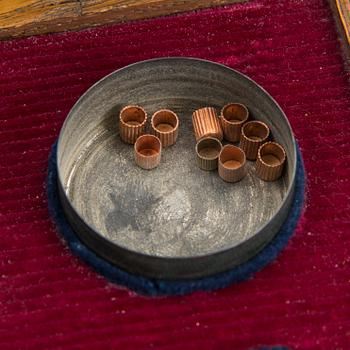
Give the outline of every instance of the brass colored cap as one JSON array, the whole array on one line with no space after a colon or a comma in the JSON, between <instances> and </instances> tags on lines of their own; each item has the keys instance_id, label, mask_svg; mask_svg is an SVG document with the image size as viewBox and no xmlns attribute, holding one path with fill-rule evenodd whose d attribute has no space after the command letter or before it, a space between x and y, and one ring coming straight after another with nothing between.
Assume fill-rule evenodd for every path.
<instances>
[{"instance_id":1,"label":"brass colored cap","mask_svg":"<svg viewBox=\"0 0 350 350\"><path fill-rule=\"evenodd\" d=\"M266 142L269 136L270 131L268 126L263 122L254 120L246 123L243 126L241 132L240 146L244 151L248 160L255 160L257 157L258 150L261 145Z\"/></svg>"},{"instance_id":2,"label":"brass colored cap","mask_svg":"<svg viewBox=\"0 0 350 350\"><path fill-rule=\"evenodd\" d=\"M241 148L231 145L227 145L222 148L219 157L218 165L219 175L224 181L229 182L237 182L241 180L246 174L246 157L244 152Z\"/></svg>"},{"instance_id":3,"label":"brass colored cap","mask_svg":"<svg viewBox=\"0 0 350 350\"><path fill-rule=\"evenodd\" d=\"M142 168L147 170L152 169L158 166L160 162L161 156L161 151L162 147L161 142L159 138L153 135L146 134L139 137L136 141L134 147L134 152L136 164Z\"/></svg>"},{"instance_id":4,"label":"brass colored cap","mask_svg":"<svg viewBox=\"0 0 350 350\"><path fill-rule=\"evenodd\" d=\"M204 170L212 170L217 169L218 165L218 159L222 146L221 142L217 139L212 137L203 138L197 142L196 147L197 163L200 168Z\"/></svg>"},{"instance_id":5,"label":"brass colored cap","mask_svg":"<svg viewBox=\"0 0 350 350\"><path fill-rule=\"evenodd\" d=\"M193 112L192 116L192 120L196 141L200 140L201 138L208 137L212 137L217 138L220 142L223 138L223 134L219 118L218 117L215 108L211 107L204 107Z\"/></svg>"},{"instance_id":6,"label":"brass colored cap","mask_svg":"<svg viewBox=\"0 0 350 350\"><path fill-rule=\"evenodd\" d=\"M227 141L234 142L239 142L241 134L241 129L244 123L248 120L249 112L246 106L242 104L238 103L229 103L222 108L221 113L221 124L224 136Z\"/></svg>"},{"instance_id":7,"label":"brass colored cap","mask_svg":"<svg viewBox=\"0 0 350 350\"><path fill-rule=\"evenodd\" d=\"M177 116L173 111L166 109L161 109L154 113L151 119L151 125L153 132L161 141L163 147L167 147L173 145L176 141L178 136L179 124L179 120Z\"/></svg>"},{"instance_id":8,"label":"brass colored cap","mask_svg":"<svg viewBox=\"0 0 350 350\"><path fill-rule=\"evenodd\" d=\"M283 169L286 161L286 154L284 148L279 144L275 142L267 142L260 147L258 151L258 155L256 163L256 173L258 177L266 181L274 181L278 179L282 174Z\"/></svg>"},{"instance_id":9,"label":"brass colored cap","mask_svg":"<svg viewBox=\"0 0 350 350\"><path fill-rule=\"evenodd\" d=\"M120 137L123 141L127 143L134 144L137 138L145 132L145 127L147 119L147 113L142 107L134 105L128 105L121 110L119 116L119 131Z\"/></svg>"}]
</instances>

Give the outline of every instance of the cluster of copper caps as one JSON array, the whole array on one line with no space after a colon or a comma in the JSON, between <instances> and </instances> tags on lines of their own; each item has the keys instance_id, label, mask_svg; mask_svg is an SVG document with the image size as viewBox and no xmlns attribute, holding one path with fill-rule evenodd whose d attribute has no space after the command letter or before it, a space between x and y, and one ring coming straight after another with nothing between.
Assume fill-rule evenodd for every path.
<instances>
[{"instance_id":1,"label":"cluster of copper caps","mask_svg":"<svg viewBox=\"0 0 350 350\"><path fill-rule=\"evenodd\" d=\"M142 107L135 105L130 105L125 107L120 111L119 118L119 131L120 137L125 143L134 144L134 151L135 161L137 165L144 169L153 169L160 164L162 148L173 145L176 141L178 136L179 120L176 114L172 111L168 109L162 109L155 112L151 118L151 132L146 134L147 120L147 113Z\"/></svg>"},{"instance_id":2,"label":"cluster of copper caps","mask_svg":"<svg viewBox=\"0 0 350 350\"><path fill-rule=\"evenodd\" d=\"M207 107L196 110L192 116L192 122L197 143L196 147L197 163L200 168L204 170L214 170L218 168L219 175L225 182L237 182L244 178L247 172L246 159L255 160L256 175L260 178L266 181L272 181L276 180L281 176L286 159L286 154L284 148L279 144L272 141L268 141L270 134L269 128L264 122L256 120L248 121L249 117L249 112L247 107L240 103L229 103L222 108L219 118L214 107ZM239 142L239 147L231 144L223 146L221 142L224 139L229 142Z\"/></svg>"}]
</instances>

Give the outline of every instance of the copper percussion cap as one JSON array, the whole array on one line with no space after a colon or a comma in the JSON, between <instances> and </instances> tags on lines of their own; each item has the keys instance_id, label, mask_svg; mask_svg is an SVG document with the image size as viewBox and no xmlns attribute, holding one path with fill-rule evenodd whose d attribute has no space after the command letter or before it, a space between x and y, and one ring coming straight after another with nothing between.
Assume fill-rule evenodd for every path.
<instances>
[{"instance_id":1,"label":"copper percussion cap","mask_svg":"<svg viewBox=\"0 0 350 350\"><path fill-rule=\"evenodd\" d=\"M119 114L119 132L120 138L126 143L133 144L137 141L135 140L144 133L147 120L147 114L145 110L141 107L136 105L128 105L121 110Z\"/></svg>"},{"instance_id":2,"label":"copper percussion cap","mask_svg":"<svg viewBox=\"0 0 350 350\"><path fill-rule=\"evenodd\" d=\"M196 141L197 141L204 137L212 137L217 138L220 142L223 138L223 134L219 118L218 117L215 108L211 107L204 107L193 112L192 116L192 120Z\"/></svg>"},{"instance_id":3,"label":"copper percussion cap","mask_svg":"<svg viewBox=\"0 0 350 350\"><path fill-rule=\"evenodd\" d=\"M136 164L142 168L147 170L152 169L158 166L160 162L161 156L162 147L161 142L159 138L153 135L146 134L139 137L136 141L134 146L134 150L135 160Z\"/></svg>"},{"instance_id":4,"label":"copper percussion cap","mask_svg":"<svg viewBox=\"0 0 350 350\"><path fill-rule=\"evenodd\" d=\"M156 111L153 115L151 119L151 125L153 132L161 141L163 147L167 147L173 145L176 141L178 137L179 125L179 119L175 112L168 109L163 109Z\"/></svg>"},{"instance_id":5,"label":"copper percussion cap","mask_svg":"<svg viewBox=\"0 0 350 350\"><path fill-rule=\"evenodd\" d=\"M275 142L267 142L260 147L258 151L258 155L256 163L256 173L258 177L266 181L274 181L278 179L282 174L283 170L286 160L286 153L283 147L279 144Z\"/></svg>"}]
</instances>

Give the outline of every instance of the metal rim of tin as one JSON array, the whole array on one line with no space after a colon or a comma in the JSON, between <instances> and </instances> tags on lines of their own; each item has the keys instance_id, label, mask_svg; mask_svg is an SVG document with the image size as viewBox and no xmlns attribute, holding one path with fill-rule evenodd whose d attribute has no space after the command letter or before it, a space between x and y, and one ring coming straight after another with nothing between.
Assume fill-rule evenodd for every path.
<instances>
[{"instance_id":1,"label":"metal rim of tin","mask_svg":"<svg viewBox=\"0 0 350 350\"><path fill-rule=\"evenodd\" d=\"M183 269L177 270L178 265L187 267L196 264L196 266L206 268L209 258L221 261L225 257L231 254L233 249L238 250L243 248L245 244L249 244L258 237L261 232L265 232L271 228L282 225L286 217L294 195L296 171L297 148L290 124L286 116L280 106L267 91L247 76L224 65L206 60L194 58L176 57L170 57L168 58L158 58L137 62L122 68L111 73L95 83L81 96L72 108L63 124L58 138L57 155L59 161L62 151L62 144L66 128L70 120L83 102L91 97L95 89L99 86L107 83L119 72L131 70L138 66L148 65L153 63L162 62L168 62L172 64L177 64L183 61L197 63L203 65L214 66L218 69L238 76L256 89L269 100L276 108L283 119L287 133L292 145L290 151L293 158L293 162L291 162L291 177L284 198L278 207L274 216L266 222L254 232L253 236L244 242L219 250L214 253L199 255L192 257L164 257L153 256L118 246L114 242L100 234L80 216L78 212L66 194L61 169L57 161L58 184L59 196L65 214L79 238L99 255L112 263L128 270L129 272L157 278L172 280L191 279L210 275L230 269L232 266L225 265L221 266L219 270L212 271L208 274L199 270L191 274L182 275ZM122 260L125 256L138 259L145 264L145 269L140 270L132 268L128 269ZM164 268L161 272L157 271L155 272L148 267L151 264L161 264ZM268 242L261 242L260 248L257 248L256 253L262 249ZM111 256L116 256L116 259L112 259ZM169 267L169 271L165 270Z\"/></svg>"}]
</instances>

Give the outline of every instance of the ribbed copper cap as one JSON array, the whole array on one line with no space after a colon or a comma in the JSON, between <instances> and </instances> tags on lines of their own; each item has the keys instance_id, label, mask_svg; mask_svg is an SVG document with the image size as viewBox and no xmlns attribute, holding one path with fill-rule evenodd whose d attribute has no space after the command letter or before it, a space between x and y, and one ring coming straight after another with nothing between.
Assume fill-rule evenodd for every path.
<instances>
[{"instance_id":1,"label":"ribbed copper cap","mask_svg":"<svg viewBox=\"0 0 350 350\"><path fill-rule=\"evenodd\" d=\"M244 151L238 147L231 145L227 145L222 148L219 156L218 165L218 169L219 175L224 181L229 182L237 182L241 180L246 174L246 157Z\"/></svg>"},{"instance_id":2,"label":"ribbed copper cap","mask_svg":"<svg viewBox=\"0 0 350 350\"><path fill-rule=\"evenodd\" d=\"M266 181L274 181L278 179L281 175L286 161L286 154L284 148L279 144L275 142L268 142L259 147L258 154L256 164L256 173L258 177Z\"/></svg>"},{"instance_id":3,"label":"ribbed copper cap","mask_svg":"<svg viewBox=\"0 0 350 350\"><path fill-rule=\"evenodd\" d=\"M179 120L177 116L173 111L166 109L161 109L153 114L151 121L151 125L153 132L161 141L163 147L167 147L173 145L176 141L178 136L179 124Z\"/></svg>"},{"instance_id":4,"label":"ribbed copper cap","mask_svg":"<svg viewBox=\"0 0 350 350\"><path fill-rule=\"evenodd\" d=\"M148 170L157 167L160 162L161 156L161 151L162 147L160 139L153 135L147 134L139 137L136 141L134 147L134 152L136 164L142 168Z\"/></svg>"},{"instance_id":5,"label":"ribbed copper cap","mask_svg":"<svg viewBox=\"0 0 350 350\"><path fill-rule=\"evenodd\" d=\"M269 130L268 126L264 123L260 121L251 121L244 124L241 131L240 146L244 151L248 160L255 160L257 157L258 150L261 145L266 142L269 136Z\"/></svg>"},{"instance_id":6,"label":"ribbed copper cap","mask_svg":"<svg viewBox=\"0 0 350 350\"><path fill-rule=\"evenodd\" d=\"M218 165L218 159L222 146L221 142L217 139L212 137L208 137L200 139L197 143L196 146L197 163L200 168L204 170L212 170L217 169Z\"/></svg>"},{"instance_id":7,"label":"ribbed copper cap","mask_svg":"<svg viewBox=\"0 0 350 350\"><path fill-rule=\"evenodd\" d=\"M127 143L134 144L137 138L145 132L145 127L147 119L147 114L145 110L141 107L134 105L130 105L125 107L120 111L119 118L119 131L120 137L123 141Z\"/></svg>"},{"instance_id":8,"label":"ribbed copper cap","mask_svg":"<svg viewBox=\"0 0 350 350\"><path fill-rule=\"evenodd\" d=\"M227 141L234 142L239 142L241 134L241 129L244 123L248 120L249 112L246 106L242 104L238 103L231 103L226 105L222 108L221 113L220 119L224 137Z\"/></svg>"},{"instance_id":9,"label":"ribbed copper cap","mask_svg":"<svg viewBox=\"0 0 350 350\"><path fill-rule=\"evenodd\" d=\"M208 137L210 136L216 138L221 141L223 138L223 134L219 118L218 117L216 111L213 107L204 107L193 112L192 119L193 126L196 140L197 141L204 137Z\"/></svg>"}]
</instances>

